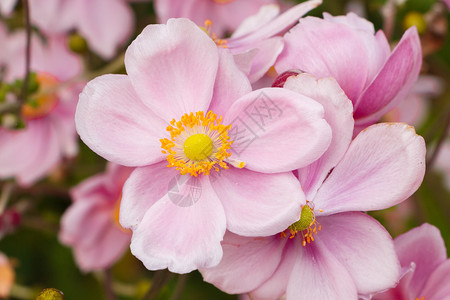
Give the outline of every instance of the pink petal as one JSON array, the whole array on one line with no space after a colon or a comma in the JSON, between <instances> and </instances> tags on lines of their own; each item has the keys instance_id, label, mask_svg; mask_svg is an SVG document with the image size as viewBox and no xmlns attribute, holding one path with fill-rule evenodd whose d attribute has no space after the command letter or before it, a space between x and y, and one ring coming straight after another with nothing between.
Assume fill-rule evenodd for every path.
<instances>
[{"instance_id":1,"label":"pink petal","mask_svg":"<svg viewBox=\"0 0 450 300\"><path fill-rule=\"evenodd\" d=\"M278 73L280 74L291 69L298 69L304 72L312 74L319 78L331 76L335 78L350 100L355 101L365 87L365 83L368 75L369 64L367 52L361 50L366 48L364 41L360 36L368 33L354 30L350 27L346 25L327 21L313 17L306 17L296 26L285 35L285 47L275 66Z\"/></svg>"},{"instance_id":2,"label":"pink petal","mask_svg":"<svg viewBox=\"0 0 450 300\"><path fill-rule=\"evenodd\" d=\"M296 264L297 256L298 251L301 251L302 246L298 244L293 241L287 241L282 254L281 261L277 268L274 272L271 277L254 290L250 292L251 299L258 300L267 300L278 299L282 297L286 292L289 280L293 269ZM281 238L278 234L275 238Z\"/></svg>"},{"instance_id":3,"label":"pink petal","mask_svg":"<svg viewBox=\"0 0 450 300\"><path fill-rule=\"evenodd\" d=\"M358 124L364 124L371 121L375 121L397 104L408 93L418 77L422 63L422 55L420 41L416 28L412 27L406 31L402 38L383 67L373 81L366 89L357 101L355 108L355 119L358 119Z\"/></svg>"},{"instance_id":4,"label":"pink petal","mask_svg":"<svg viewBox=\"0 0 450 300\"><path fill-rule=\"evenodd\" d=\"M224 118L224 124L231 124L233 128L227 133L233 141L232 148L232 158L244 161L249 169L259 172L270 173L289 171L306 165L320 157L329 145L331 138L331 129L323 118L323 107L311 99L288 90L277 88L266 88L251 92L234 103Z\"/></svg>"},{"instance_id":5,"label":"pink petal","mask_svg":"<svg viewBox=\"0 0 450 300\"><path fill-rule=\"evenodd\" d=\"M187 273L199 268L207 268L215 266L219 263L222 257L222 248L220 244L225 233L226 223L224 210L211 185L208 177L192 178L198 183L196 187L185 185L181 188L180 194L194 198L196 202L189 206L180 206L174 203L171 195L167 195L150 207L138 227L134 230L131 245L131 250L134 255L143 262L147 269L152 270L168 268L170 272L181 273Z\"/></svg>"},{"instance_id":6,"label":"pink petal","mask_svg":"<svg viewBox=\"0 0 450 300\"><path fill-rule=\"evenodd\" d=\"M0 2L0 11L2 14L7 16L11 14L15 7L17 3L17 0L3 0L1 1Z\"/></svg>"},{"instance_id":7,"label":"pink petal","mask_svg":"<svg viewBox=\"0 0 450 300\"><path fill-rule=\"evenodd\" d=\"M335 257L331 251L326 248L321 239L317 238L314 242L304 247L298 243L298 256L288 283L286 294L287 299L309 300L314 299L357 299L357 291L353 280L345 268Z\"/></svg>"},{"instance_id":8,"label":"pink petal","mask_svg":"<svg viewBox=\"0 0 450 300\"><path fill-rule=\"evenodd\" d=\"M110 226L105 228L95 245L87 247L74 247L75 255L77 263L83 271L89 271L106 269L114 264L124 253L128 248L131 238L131 233L124 232L118 228L113 226Z\"/></svg>"},{"instance_id":9,"label":"pink petal","mask_svg":"<svg viewBox=\"0 0 450 300\"><path fill-rule=\"evenodd\" d=\"M219 116L225 114L233 103L242 96L248 93L252 90L249 81L245 75L236 65L232 54L227 49L219 49L219 64L211 104L209 109Z\"/></svg>"},{"instance_id":10,"label":"pink petal","mask_svg":"<svg viewBox=\"0 0 450 300\"><path fill-rule=\"evenodd\" d=\"M279 15L280 9L279 5L273 4L263 5L259 10L258 13L249 17L245 19L233 33L230 39L234 39L253 32L259 29L263 26L271 21Z\"/></svg>"},{"instance_id":11,"label":"pink petal","mask_svg":"<svg viewBox=\"0 0 450 300\"><path fill-rule=\"evenodd\" d=\"M311 98L323 105L325 112L325 119L332 129L332 141L326 152L317 160L313 163L305 167L298 170L298 174L302 187L306 194L308 199L313 199L318 189L330 171L340 160L346 151L351 141L354 123L353 118L353 107L352 103L347 97L336 81L330 77L317 80L312 76L306 73L288 78L283 88L291 90Z\"/></svg>"},{"instance_id":12,"label":"pink petal","mask_svg":"<svg viewBox=\"0 0 450 300\"><path fill-rule=\"evenodd\" d=\"M77 2L81 1L65 0L48 0L44 1L38 0L29 0L31 22L39 27L44 32L52 34L57 34L64 33L71 29L75 25L77 16Z\"/></svg>"},{"instance_id":13,"label":"pink petal","mask_svg":"<svg viewBox=\"0 0 450 300\"><path fill-rule=\"evenodd\" d=\"M164 160L159 139L166 137L165 123L139 100L127 76L123 75L103 75L89 82L81 94L77 109L75 118L77 130L82 140L95 152L109 160L127 166L143 166Z\"/></svg>"},{"instance_id":14,"label":"pink petal","mask_svg":"<svg viewBox=\"0 0 450 300\"><path fill-rule=\"evenodd\" d=\"M106 59L112 58L117 51L118 47L126 42L133 31L134 19L133 13L129 4L121 0L96 0L94 1L81 1L78 5L79 10L77 16L76 25L82 35L85 37L92 49Z\"/></svg>"},{"instance_id":15,"label":"pink petal","mask_svg":"<svg viewBox=\"0 0 450 300\"><path fill-rule=\"evenodd\" d=\"M426 294L421 294L427 280L438 266L444 262L447 258L447 253L444 242L438 228L426 223L418 227L413 229L399 236L395 240L395 246L401 265L406 267L413 263L414 263L416 267L407 287L409 293L411 297L423 296Z\"/></svg>"},{"instance_id":16,"label":"pink petal","mask_svg":"<svg viewBox=\"0 0 450 300\"><path fill-rule=\"evenodd\" d=\"M284 43L282 37L274 37L259 42L255 42L254 46L258 51L255 56L253 60L251 70L249 76L249 80L253 83L263 77L266 73L275 63L278 57L283 49Z\"/></svg>"},{"instance_id":17,"label":"pink petal","mask_svg":"<svg viewBox=\"0 0 450 300\"><path fill-rule=\"evenodd\" d=\"M26 129L14 131L1 130L0 133L0 164L0 176L4 178L12 177L16 177L20 184L24 186L30 185L48 173L57 163L60 160L61 156L56 133L47 118L33 120L28 122Z\"/></svg>"},{"instance_id":18,"label":"pink petal","mask_svg":"<svg viewBox=\"0 0 450 300\"><path fill-rule=\"evenodd\" d=\"M305 198L298 181L292 173L266 174L255 172L249 170L230 167L230 169L222 171L213 177L211 175L211 182L214 189L223 205L227 219L227 229L234 233L244 236L266 236L279 233L298 220L301 212L301 206L305 204Z\"/></svg>"},{"instance_id":19,"label":"pink petal","mask_svg":"<svg viewBox=\"0 0 450 300\"><path fill-rule=\"evenodd\" d=\"M299 4L293 7L259 28L259 29L245 35L240 36L235 38L230 38L228 44L232 47L246 45L250 45L256 41L260 41L279 34L285 31L295 24L302 16L322 3L322 0L311 0Z\"/></svg>"},{"instance_id":20,"label":"pink petal","mask_svg":"<svg viewBox=\"0 0 450 300\"><path fill-rule=\"evenodd\" d=\"M317 219L323 229L318 233L318 237L328 249L345 268L348 272L356 286L358 293L367 294L390 288L396 285L398 279L400 274L400 265L394 248L394 244L389 234L383 226L374 219L364 213L356 212L351 212L332 215Z\"/></svg>"},{"instance_id":21,"label":"pink petal","mask_svg":"<svg viewBox=\"0 0 450 300\"><path fill-rule=\"evenodd\" d=\"M264 238L251 238L243 237L227 232L222 243L223 251L223 257L220 263L215 267L201 270L204 280L215 285L217 287L230 294L243 293L253 290L270 277L277 267L280 262L282 251L286 240L281 240L279 236L272 236ZM247 275L252 274L252 276Z\"/></svg>"},{"instance_id":22,"label":"pink petal","mask_svg":"<svg viewBox=\"0 0 450 300\"><path fill-rule=\"evenodd\" d=\"M421 296L425 296L425 299L436 300L450 300L450 285L448 284L450 281L450 259L448 259L440 265L431 275L428 279L427 283L423 290L419 295Z\"/></svg>"},{"instance_id":23,"label":"pink petal","mask_svg":"<svg viewBox=\"0 0 450 300\"><path fill-rule=\"evenodd\" d=\"M148 106L158 115L167 121L178 118L185 113L204 111L208 108L211 100L218 64L218 51L216 45L209 36L193 23L186 19L173 19L168 21L167 25L148 25L129 47L126 52L125 61L127 72L136 91L144 103Z\"/></svg>"},{"instance_id":24,"label":"pink petal","mask_svg":"<svg viewBox=\"0 0 450 300\"><path fill-rule=\"evenodd\" d=\"M149 166L136 168L130 175L123 188L123 194L120 209L119 220L121 225L125 228L130 228L134 230L142 220L147 210L159 200L165 196L169 192L177 193L179 185L189 184L187 179L190 175L183 177L173 168L168 168L166 161Z\"/></svg>"},{"instance_id":25,"label":"pink petal","mask_svg":"<svg viewBox=\"0 0 450 300\"><path fill-rule=\"evenodd\" d=\"M370 127L361 132L353 141L343 158L325 181L318 191L314 199L315 209L323 209L323 215L329 215L340 212L349 211L367 211L388 208L406 199L416 191L422 181L425 170L425 146L423 138L416 134L413 127L400 123L381 123Z\"/></svg>"}]
</instances>

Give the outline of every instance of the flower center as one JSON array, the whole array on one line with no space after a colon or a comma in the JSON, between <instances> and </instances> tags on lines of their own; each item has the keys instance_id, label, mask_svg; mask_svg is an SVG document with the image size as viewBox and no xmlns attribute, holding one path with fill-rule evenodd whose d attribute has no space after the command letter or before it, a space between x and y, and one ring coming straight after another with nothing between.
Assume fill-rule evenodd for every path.
<instances>
[{"instance_id":1,"label":"flower center","mask_svg":"<svg viewBox=\"0 0 450 300\"><path fill-rule=\"evenodd\" d=\"M23 105L21 110L22 116L26 119L35 119L43 117L49 114L55 107L58 103L59 99L55 92L56 88L59 84L59 80L53 76L49 74L45 73L37 73L37 81L39 85L39 90L35 95L31 95L30 99Z\"/></svg>"},{"instance_id":2,"label":"flower center","mask_svg":"<svg viewBox=\"0 0 450 300\"><path fill-rule=\"evenodd\" d=\"M300 220L294 223L288 227L290 234L290 239L294 238L296 234L301 233L303 238L302 245L305 247L308 242L308 244L314 241L314 234L317 235L317 231L321 231L321 226L316 220L315 215L313 210L308 203L302 207L301 215ZM283 238L287 236L285 232L281 232L281 237Z\"/></svg>"},{"instance_id":3,"label":"flower center","mask_svg":"<svg viewBox=\"0 0 450 300\"><path fill-rule=\"evenodd\" d=\"M189 174L196 177L199 174L209 175L212 168L218 172L220 168L228 169L228 163L238 168L242 168L246 165L244 162L230 158L231 154L228 150L230 150L232 142L227 134L232 125L222 125L222 116L218 118L211 110L206 115L201 111L196 113L184 114L180 121L172 120L167 128L171 135L170 139L165 138L161 140L162 153L167 154L168 167L174 167L183 175Z\"/></svg>"},{"instance_id":4,"label":"flower center","mask_svg":"<svg viewBox=\"0 0 450 300\"><path fill-rule=\"evenodd\" d=\"M225 39L220 39L217 35L216 33L212 32L212 21L208 19L204 21L204 27L199 27L206 33L207 33L210 38L215 42L218 47L226 48L228 47L227 45L228 41ZM228 0L223 0L221 1L225 2ZM227 1L230 2L232 1Z\"/></svg>"},{"instance_id":5,"label":"flower center","mask_svg":"<svg viewBox=\"0 0 450 300\"><path fill-rule=\"evenodd\" d=\"M194 161L201 161L207 158L212 154L213 148L213 142L209 136L201 133L202 134L195 134L190 136L185 140L183 148L184 152L188 158Z\"/></svg>"}]
</instances>

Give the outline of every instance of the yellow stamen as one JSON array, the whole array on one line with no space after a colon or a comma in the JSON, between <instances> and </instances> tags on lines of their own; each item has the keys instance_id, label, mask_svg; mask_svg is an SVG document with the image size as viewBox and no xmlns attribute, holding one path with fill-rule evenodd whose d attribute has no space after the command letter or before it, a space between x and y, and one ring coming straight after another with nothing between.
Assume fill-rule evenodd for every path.
<instances>
[{"instance_id":1,"label":"yellow stamen","mask_svg":"<svg viewBox=\"0 0 450 300\"><path fill-rule=\"evenodd\" d=\"M212 0L215 2L219 4L227 4L232 2L236 0Z\"/></svg>"},{"instance_id":2,"label":"yellow stamen","mask_svg":"<svg viewBox=\"0 0 450 300\"><path fill-rule=\"evenodd\" d=\"M294 238L297 233L301 232L302 236L302 245L305 247L307 243L309 244L314 241L314 235L317 235L317 231L321 231L321 225L317 221L313 210L308 203L302 207L301 215L300 220L289 226L288 228L290 232L290 239ZM282 239L287 236L285 232L280 233ZM321 212L323 210L318 210Z\"/></svg>"},{"instance_id":3,"label":"yellow stamen","mask_svg":"<svg viewBox=\"0 0 450 300\"><path fill-rule=\"evenodd\" d=\"M211 168L219 172L220 168L228 169L226 162L242 167L246 164L240 161L230 159L231 153L227 152L231 147L232 142L228 135L228 131L231 127L231 125L226 126L221 124L223 118L216 115L210 111L205 115L201 110L200 112L186 114L182 116L180 121L172 120L167 128L171 135L170 139L165 138L161 140L162 153L167 154L168 167L174 167L183 175L189 174L196 177L199 174L209 175Z\"/></svg>"},{"instance_id":4,"label":"yellow stamen","mask_svg":"<svg viewBox=\"0 0 450 300\"><path fill-rule=\"evenodd\" d=\"M200 27L204 32L208 34L209 37L215 42L218 47L226 48L228 47L227 45L228 41L225 39L220 39L215 33L211 31L212 25L212 21L208 19L204 21L204 27Z\"/></svg>"},{"instance_id":5,"label":"yellow stamen","mask_svg":"<svg viewBox=\"0 0 450 300\"><path fill-rule=\"evenodd\" d=\"M59 101L57 96L54 91L56 86L59 84L59 80L52 76L48 74L44 73L37 73L37 80L39 84L39 92L35 97L31 96L29 101L23 105L21 110L22 116L26 119L34 119L46 116L52 111Z\"/></svg>"},{"instance_id":6,"label":"yellow stamen","mask_svg":"<svg viewBox=\"0 0 450 300\"><path fill-rule=\"evenodd\" d=\"M130 232L130 230L122 227L119 221L120 203L121 203L122 195L120 195L117 201L116 201L113 213L113 221L116 226L124 232Z\"/></svg>"}]
</instances>

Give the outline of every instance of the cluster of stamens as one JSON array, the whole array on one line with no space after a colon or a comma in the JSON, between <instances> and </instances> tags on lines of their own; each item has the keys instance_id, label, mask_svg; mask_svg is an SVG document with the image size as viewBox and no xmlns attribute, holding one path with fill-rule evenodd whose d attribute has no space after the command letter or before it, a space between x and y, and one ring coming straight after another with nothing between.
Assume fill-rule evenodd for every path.
<instances>
[{"instance_id":1,"label":"cluster of stamens","mask_svg":"<svg viewBox=\"0 0 450 300\"><path fill-rule=\"evenodd\" d=\"M317 221L313 210L308 203L302 207L301 215L300 220L289 226L288 229L290 232L289 238L292 239L300 232L302 236L302 243L303 247L304 247L314 241L314 235L317 235L317 231L321 231L321 225ZM287 236L285 232L281 232L281 237L284 238ZM321 212L323 210L318 210Z\"/></svg>"},{"instance_id":2,"label":"cluster of stamens","mask_svg":"<svg viewBox=\"0 0 450 300\"><path fill-rule=\"evenodd\" d=\"M183 175L189 174L196 177L199 174L209 175L211 168L219 172L220 168L227 169L229 168L225 160L230 163L241 168L245 165L242 161L236 165L232 162L235 160L226 160L232 155L228 151L231 147L232 142L227 134L232 125L222 125L222 115L218 119L217 115L210 111L206 115L201 111L196 113L184 114L179 122L173 119L167 129L170 133L170 139L165 138L160 140L162 145L162 153L167 154L168 167L174 167Z\"/></svg>"},{"instance_id":3,"label":"cluster of stamens","mask_svg":"<svg viewBox=\"0 0 450 300\"><path fill-rule=\"evenodd\" d=\"M209 20L205 20L204 25L204 27L201 27L216 44L219 47L225 48L229 47L227 45L228 41L225 39L220 39L214 32L213 33L211 28L212 26L212 21L208 19Z\"/></svg>"}]
</instances>

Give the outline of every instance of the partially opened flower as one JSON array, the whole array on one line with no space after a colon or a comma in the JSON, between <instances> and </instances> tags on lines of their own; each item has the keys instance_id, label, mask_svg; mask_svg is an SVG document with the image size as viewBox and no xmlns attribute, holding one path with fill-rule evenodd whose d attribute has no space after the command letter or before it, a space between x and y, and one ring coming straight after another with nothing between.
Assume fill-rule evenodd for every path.
<instances>
[{"instance_id":1,"label":"partially opened flower","mask_svg":"<svg viewBox=\"0 0 450 300\"><path fill-rule=\"evenodd\" d=\"M351 13L344 16L334 17L328 14L324 14L324 19L309 17L301 19L299 24L285 35L285 47L275 66L279 74L292 69L297 69L321 77L333 76L353 103L356 132L377 121L381 116L393 108L407 94L417 78L421 67L422 59L419 36L415 27L408 29L391 53L388 42L383 32L379 31L375 34L373 24Z\"/></svg>"},{"instance_id":2,"label":"partially opened flower","mask_svg":"<svg viewBox=\"0 0 450 300\"><path fill-rule=\"evenodd\" d=\"M419 227L415 228L404 234L397 237L394 241L396 250L402 267L406 270L406 274L401 278L400 282L396 287L385 292L374 296L373 299L380 300L400 300L415 299L438 300L449 299L450 293L450 259L447 259L447 251L443 240L438 229L430 224L425 223Z\"/></svg>"},{"instance_id":3,"label":"partially opened flower","mask_svg":"<svg viewBox=\"0 0 450 300\"><path fill-rule=\"evenodd\" d=\"M226 229L242 235L268 235L276 233L295 221L305 200L298 182L290 171L313 162L323 153L330 143L330 128L323 116L323 107L312 99L284 89L269 88L251 92L250 82L234 63L233 56L226 49L218 48L203 30L187 19L170 19L166 25L150 25L139 35L126 52L125 63L128 75L105 75L90 81L81 95L76 115L77 130L85 143L96 152L107 159L123 165L137 167L125 184L120 212L120 224L133 230L131 250L151 270L167 268L174 272L185 273L200 267L210 267L218 264L222 256L221 241Z\"/></svg>"},{"instance_id":4,"label":"partially opened flower","mask_svg":"<svg viewBox=\"0 0 450 300\"><path fill-rule=\"evenodd\" d=\"M73 247L76 261L79 267L84 271L89 271L105 269L113 265L122 255L128 247L131 239L131 232L123 228L119 222L119 211L123 185L133 169L114 164L109 164L105 173L94 176L84 181L71 190L71 194L73 202L63 216L61 222L60 240L66 245Z\"/></svg>"},{"instance_id":5,"label":"partially opened flower","mask_svg":"<svg viewBox=\"0 0 450 300\"><path fill-rule=\"evenodd\" d=\"M160 23L165 23L171 18L188 18L201 27L206 20L211 20L213 24L212 30L220 36L224 36L228 32L232 32L237 29L244 19L257 13L262 6L268 4L276 4L279 0L254 0L250 1L246 0L191 0L187 1L183 0L155 0L155 9Z\"/></svg>"},{"instance_id":6,"label":"partially opened flower","mask_svg":"<svg viewBox=\"0 0 450 300\"><path fill-rule=\"evenodd\" d=\"M47 35L59 35L68 33L71 30L76 29L88 42L93 51L106 59L112 58L120 47L127 41L132 33L134 20L132 11L127 0L47 0L43 1L39 0L30 0L30 15L32 23L35 25Z\"/></svg>"},{"instance_id":7,"label":"partially opened flower","mask_svg":"<svg viewBox=\"0 0 450 300\"><path fill-rule=\"evenodd\" d=\"M74 117L78 94L81 90L80 82L75 80L77 75L81 74L81 63L79 59L70 53L66 46L63 38L57 37L48 40L45 46L35 35L32 39L31 64L31 70L36 73L37 91L28 95L27 102L22 106L21 115L25 122L25 128L18 130L0 128L0 178L14 177L23 185L29 185L42 178L65 157L73 157L78 151L78 140L75 129ZM19 32L8 37L6 45L7 59L6 63L5 83L10 83L17 79L22 80L25 75L25 53L26 41L24 32ZM7 101L18 101L11 98Z\"/></svg>"},{"instance_id":8,"label":"partially opened flower","mask_svg":"<svg viewBox=\"0 0 450 300\"><path fill-rule=\"evenodd\" d=\"M224 257L217 267L201 270L204 279L228 293L249 293L252 299L277 299L285 294L287 299L357 299L359 293L369 293L392 287L396 284L400 271L392 239L382 225L362 211L383 209L399 203L411 195L418 187L424 175L425 146L423 139L415 134L414 129L404 124L380 124L371 126L362 132L351 142L353 130L352 105L333 78L325 78L318 81L309 75L304 74L289 78L285 87L320 100L325 109L326 118L333 130L333 138L330 146L321 158L312 164L298 170L298 177L307 199L297 220L278 234L268 237L242 237L228 232L223 240Z\"/></svg>"}]
</instances>

